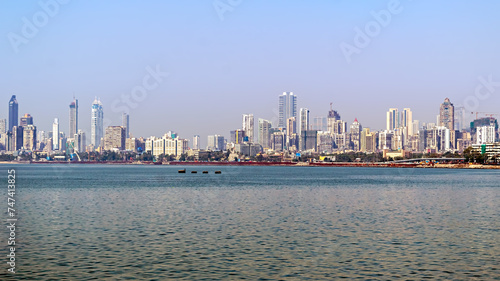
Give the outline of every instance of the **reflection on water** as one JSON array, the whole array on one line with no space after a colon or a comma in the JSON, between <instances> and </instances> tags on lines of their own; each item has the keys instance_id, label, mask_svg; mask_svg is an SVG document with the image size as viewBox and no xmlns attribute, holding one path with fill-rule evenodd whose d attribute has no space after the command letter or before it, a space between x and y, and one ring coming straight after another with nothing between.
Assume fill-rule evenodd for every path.
<instances>
[{"instance_id":1,"label":"reflection on water","mask_svg":"<svg viewBox=\"0 0 500 281\"><path fill-rule=\"evenodd\" d=\"M106 166L31 166L18 166L18 206L20 219L17 280L79 280L130 279L163 280L174 279L197 280L263 280L402 279L419 280L429 278L444 280L456 279L500 280L498 264L500 218L498 172L426 169L400 170L396 169L264 167L188 167L187 174L177 174L178 167ZM208 175L188 173L192 169L211 171ZM5 279L7 267L3 267L0 278ZM222 175L214 175L213 170L223 170Z\"/></svg>"}]
</instances>

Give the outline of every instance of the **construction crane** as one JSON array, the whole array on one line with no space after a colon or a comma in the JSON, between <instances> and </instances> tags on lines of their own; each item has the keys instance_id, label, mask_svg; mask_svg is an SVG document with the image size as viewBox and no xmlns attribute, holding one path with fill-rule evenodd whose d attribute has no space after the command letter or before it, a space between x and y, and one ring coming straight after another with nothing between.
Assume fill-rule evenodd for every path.
<instances>
[{"instance_id":1,"label":"construction crane","mask_svg":"<svg viewBox=\"0 0 500 281\"><path fill-rule=\"evenodd\" d=\"M478 115L481 114L482 114L489 117L497 116L499 114L495 113L487 112L471 112L471 114L474 114L475 113L476 117L475 119L477 120L478 119Z\"/></svg>"}]
</instances>

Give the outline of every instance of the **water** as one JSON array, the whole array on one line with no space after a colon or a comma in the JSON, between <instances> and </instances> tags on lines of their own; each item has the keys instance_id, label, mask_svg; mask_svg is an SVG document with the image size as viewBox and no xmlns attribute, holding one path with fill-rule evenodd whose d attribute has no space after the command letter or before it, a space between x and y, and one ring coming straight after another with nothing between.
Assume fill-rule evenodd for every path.
<instances>
[{"instance_id":1,"label":"water","mask_svg":"<svg viewBox=\"0 0 500 281\"><path fill-rule=\"evenodd\" d=\"M418 280L427 279L450 280L500 280L499 258L500 248L500 194L499 171L483 170L296 167L187 167L187 174L178 174L174 166L70 165L0 165L6 183L6 169L12 167L17 169L17 207L19 215L16 280L294 280L370 280ZM4 258L0 279L10 279ZM4 228L0 234L4 245L8 234ZM1 257L7 256L6 248L2 247ZM222 175L215 175L214 170L222 170ZM208 170L211 174L202 174L201 170ZM194 168L199 174L189 174Z\"/></svg>"}]
</instances>

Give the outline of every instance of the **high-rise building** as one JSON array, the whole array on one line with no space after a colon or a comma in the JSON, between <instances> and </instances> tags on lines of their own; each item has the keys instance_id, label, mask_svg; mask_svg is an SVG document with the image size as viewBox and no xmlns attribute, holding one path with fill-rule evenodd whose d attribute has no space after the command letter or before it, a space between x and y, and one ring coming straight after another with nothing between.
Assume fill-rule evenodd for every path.
<instances>
[{"instance_id":1,"label":"high-rise building","mask_svg":"<svg viewBox=\"0 0 500 281\"><path fill-rule=\"evenodd\" d=\"M291 135L296 133L297 129L296 117L291 117L287 119L286 126L286 132L287 136L291 136Z\"/></svg>"},{"instance_id":2,"label":"high-rise building","mask_svg":"<svg viewBox=\"0 0 500 281\"><path fill-rule=\"evenodd\" d=\"M115 149L120 150L124 150L125 148L125 129L121 126L110 126L106 128L104 140L104 149L107 150L113 150Z\"/></svg>"},{"instance_id":3,"label":"high-rise building","mask_svg":"<svg viewBox=\"0 0 500 281\"><path fill-rule=\"evenodd\" d=\"M86 142L86 136L84 131L82 130L78 130L77 134L74 135L74 149L78 152L85 152Z\"/></svg>"},{"instance_id":4,"label":"high-rise building","mask_svg":"<svg viewBox=\"0 0 500 281\"><path fill-rule=\"evenodd\" d=\"M12 131L12 129L14 126L18 126L18 103L16 97L16 95L12 95L12 96L9 102L9 124L8 131Z\"/></svg>"},{"instance_id":5,"label":"high-rise building","mask_svg":"<svg viewBox=\"0 0 500 281\"><path fill-rule=\"evenodd\" d=\"M197 150L201 149L200 148L200 136L198 135L194 135L193 140L193 145L192 149Z\"/></svg>"},{"instance_id":6,"label":"high-rise building","mask_svg":"<svg viewBox=\"0 0 500 281\"><path fill-rule=\"evenodd\" d=\"M464 106L454 107L454 129L460 131L461 131L467 128L468 127L466 123L466 114Z\"/></svg>"},{"instance_id":7,"label":"high-rise building","mask_svg":"<svg viewBox=\"0 0 500 281\"><path fill-rule=\"evenodd\" d=\"M475 140L476 138L476 144L481 144L494 143L496 140L496 136L495 127L494 125L491 125L487 126L483 126L477 127L476 131L476 135Z\"/></svg>"},{"instance_id":8,"label":"high-rise building","mask_svg":"<svg viewBox=\"0 0 500 281\"><path fill-rule=\"evenodd\" d=\"M397 128L399 128L399 118L398 109L396 108L390 108L386 115L386 130L390 130L393 131Z\"/></svg>"},{"instance_id":9,"label":"high-rise building","mask_svg":"<svg viewBox=\"0 0 500 281\"><path fill-rule=\"evenodd\" d=\"M126 128L125 129L125 132L126 138L130 138L130 134L129 127L130 129L129 120L129 114L125 113L123 113L122 116L122 127Z\"/></svg>"},{"instance_id":10,"label":"high-rise building","mask_svg":"<svg viewBox=\"0 0 500 281\"><path fill-rule=\"evenodd\" d=\"M208 141L207 150L217 151L221 151L225 149L224 144L224 137L220 135L209 135L208 137Z\"/></svg>"},{"instance_id":11,"label":"high-rise building","mask_svg":"<svg viewBox=\"0 0 500 281\"><path fill-rule=\"evenodd\" d=\"M22 127L29 125L33 125L33 118L30 114L26 113L23 117L20 118L20 122L19 126L24 126Z\"/></svg>"},{"instance_id":12,"label":"high-rise building","mask_svg":"<svg viewBox=\"0 0 500 281\"><path fill-rule=\"evenodd\" d=\"M310 113L308 109L306 108L302 108L300 109L299 128L299 134L303 131L309 130L310 128L309 113Z\"/></svg>"},{"instance_id":13,"label":"high-rise building","mask_svg":"<svg viewBox=\"0 0 500 281\"><path fill-rule=\"evenodd\" d=\"M409 109L411 108L404 108L402 112L401 113L401 120L400 118L401 123L400 126L404 128L405 137L408 137L413 135L413 126L412 111Z\"/></svg>"},{"instance_id":14,"label":"high-rise building","mask_svg":"<svg viewBox=\"0 0 500 281\"><path fill-rule=\"evenodd\" d=\"M243 114L242 129L244 130L246 138L247 137L248 137L248 141L251 142L253 142L254 138L254 118L253 114Z\"/></svg>"},{"instance_id":15,"label":"high-rise building","mask_svg":"<svg viewBox=\"0 0 500 281\"><path fill-rule=\"evenodd\" d=\"M378 143L378 133L376 132L370 132L370 128L363 128L361 135L360 144L360 150L361 152L365 152L372 153L377 151Z\"/></svg>"},{"instance_id":16,"label":"high-rise building","mask_svg":"<svg viewBox=\"0 0 500 281\"><path fill-rule=\"evenodd\" d=\"M361 147L360 146L360 142L362 127L360 123L358 121L356 117L353 123L350 127L351 143L351 147L353 150L354 151L359 151Z\"/></svg>"},{"instance_id":17,"label":"high-rise building","mask_svg":"<svg viewBox=\"0 0 500 281\"><path fill-rule=\"evenodd\" d=\"M101 138L103 138L103 109L102 104L100 100L96 98L93 103L92 105L91 118L91 144L95 146L93 147L98 147L100 144Z\"/></svg>"},{"instance_id":18,"label":"high-rise building","mask_svg":"<svg viewBox=\"0 0 500 281\"><path fill-rule=\"evenodd\" d=\"M440 107L439 121L438 125L444 127L445 127L451 131L455 130L454 129L454 107L452 103L450 102L449 98L446 98Z\"/></svg>"},{"instance_id":19,"label":"high-rise building","mask_svg":"<svg viewBox=\"0 0 500 281\"><path fill-rule=\"evenodd\" d=\"M6 133L7 129L6 131L7 128L6 119L0 119L0 134L2 134Z\"/></svg>"},{"instance_id":20,"label":"high-rise building","mask_svg":"<svg viewBox=\"0 0 500 281\"><path fill-rule=\"evenodd\" d=\"M60 149L59 140L59 123L58 118L55 118L53 123L52 138L52 146L53 144L52 150L58 150Z\"/></svg>"},{"instance_id":21,"label":"high-rise building","mask_svg":"<svg viewBox=\"0 0 500 281\"><path fill-rule=\"evenodd\" d=\"M318 135L318 131L316 130L308 130L303 132L303 133L300 137L300 150L305 151L307 150L312 151L317 151L317 146L318 142L317 139Z\"/></svg>"},{"instance_id":22,"label":"high-rise building","mask_svg":"<svg viewBox=\"0 0 500 281\"><path fill-rule=\"evenodd\" d=\"M75 133L76 135L78 131L78 101L75 97L71 103L70 102L69 109L69 137L74 137Z\"/></svg>"},{"instance_id":23,"label":"high-rise building","mask_svg":"<svg viewBox=\"0 0 500 281\"><path fill-rule=\"evenodd\" d=\"M313 120L312 126L309 127L312 127L307 129L309 130L313 130L324 131L329 130L327 124L327 117L314 117Z\"/></svg>"},{"instance_id":24,"label":"high-rise building","mask_svg":"<svg viewBox=\"0 0 500 281\"><path fill-rule=\"evenodd\" d=\"M413 127L413 135L415 135L419 133L420 127L419 120L413 120L412 129Z\"/></svg>"},{"instance_id":25,"label":"high-rise building","mask_svg":"<svg viewBox=\"0 0 500 281\"><path fill-rule=\"evenodd\" d=\"M286 137L284 133L281 131L277 132L275 132L270 135L270 145L272 150L277 152L282 151L284 150L285 146L285 141Z\"/></svg>"},{"instance_id":26,"label":"high-rise building","mask_svg":"<svg viewBox=\"0 0 500 281\"><path fill-rule=\"evenodd\" d=\"M329 134L334 134L335 130L335 126L337 126L338 121L342 120L340 115L337 111L333 110L332 103L330 105L330 109L328 113L327 120L327 130L331 133Z\"/></svg>"},{"instance_id":27,"label":"high-rise building","mask_svg":"<svg viewBox=\"0 0 500 281\"><path fill-rule=\"evenodd\" d=\"M36 136L36 128L34 125L30 124L29 125L23 126L23 146L25 150L29 150L31 151L36 150L37 139Z\"/></svg>"},{"instance_id":28,"label":"high-rise building","mask_svg":"<svg viewBox=\"0 0 500 281\"><path fill-rule=\"evenodd\" d=\"M237 130L230 131L230 141L235 144L243 143L245 140L246 134L244 130L237 129Z\"/></svg>"},{"instance_id":29,"label":"high-rise building","mask_svg":"<svg viewBox=\"0 0 500 281\"><path fill-rule=\"evenodd\" d=\"M289 117L296 117L297 119L297 96L294 95L293 92L285 92L280 96L279 97L279 120L278 127L281 128L286 128L286 123Z\"/></svg>"},{"instance_id":30,"label":"high-rise building","mask_svg":"<svg viewBox=\"0 0 500 281\"><path fill-rule=\"evenodd\" d=\"M271 122L267 120L259 118L258 123L258 134L259 142L264 149L271 148L270 142L270 138Z\"/></svg>"},{"instance_id":31,"label":"high-rise building","mask_svg":"<svg viewBox=\"0 0 500 281\"><path fill-rule=\"evenodd\" d=\"M23 133L24 127L18 126L14 126L12 127L11 136L11 145L12 143L11 149L12 151L16 151L22 149L23 145L23 139L24 141Z\"/></svg>"}]
</instances>

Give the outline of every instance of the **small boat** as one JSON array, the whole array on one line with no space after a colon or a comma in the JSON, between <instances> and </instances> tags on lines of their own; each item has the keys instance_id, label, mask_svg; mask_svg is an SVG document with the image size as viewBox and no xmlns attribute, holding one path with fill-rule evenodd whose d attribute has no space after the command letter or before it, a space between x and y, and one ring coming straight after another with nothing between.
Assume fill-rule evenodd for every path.
<instances>
[{"instance_id":1,"label":"small boat","mask_svg":"<svg viewBox=\"0 0 500 281\"><path fill-rule=\"evenodd\" d=\"M201 173L205 174L208 174L208 171L204 171Z\"/></svg>"},{"instance_id":2,"label":"small boat","mask_svg":"<svg viewBox=\"0 0 500 281\"><path fill-rule=\"evenodd\" d=\"M191 171L192 175L193 174L197 173L197 171Z\"/></svg>"},{"instance_id":3,"label":"small boat","mask_svg":"<svg viewBox=\"0 0 500 281\"><path fill-rule=\"evenodd\" d=\"M221 174L221 171L215 171L215 174Z\"/></svg>"},{"instance_id":4,"label":"small boat","mask_svg":"<svg viewBox=\"0 0 500 281\"><path fill-rule=\"evenodd\" d=\"M184 170L178 170L178 173L186 173L186 169L182 169Z\"/></svg>"}]
</instances>

